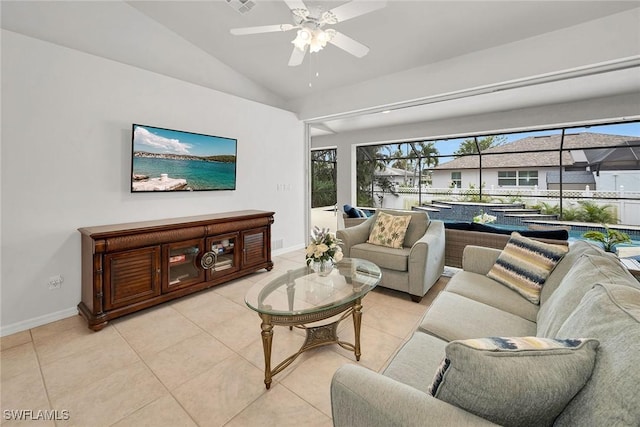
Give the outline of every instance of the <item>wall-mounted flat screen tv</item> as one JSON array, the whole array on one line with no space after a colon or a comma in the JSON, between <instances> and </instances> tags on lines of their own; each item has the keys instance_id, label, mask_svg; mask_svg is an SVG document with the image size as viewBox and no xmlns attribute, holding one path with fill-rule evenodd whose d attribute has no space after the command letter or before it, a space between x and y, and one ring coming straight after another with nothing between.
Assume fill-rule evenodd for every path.
<instances>
[{"instance_id":1,"label":"wall-mounted flat screen tv","mask_svg":"<svg viewBox=\"0 0 640 427\"><path fill-rule=\"evenodd\" d=\"M236 163L237 143L236 139L201 134L149 126L133 123L132 135L131 192L236 190Z\"/></svg>"}]
</instances>

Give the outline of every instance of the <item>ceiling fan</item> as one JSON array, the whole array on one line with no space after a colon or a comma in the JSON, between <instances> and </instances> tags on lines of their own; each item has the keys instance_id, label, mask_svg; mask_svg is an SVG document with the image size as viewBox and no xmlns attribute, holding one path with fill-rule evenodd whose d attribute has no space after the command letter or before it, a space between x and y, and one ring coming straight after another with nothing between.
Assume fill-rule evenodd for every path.
<instances>
[{"instance_id":1,"label":"ceiling fan","mask_svg":"<svg viewBox=\"0 0 640 427\"><path fill-rule=\"evenodd\" d=\"M230 29L232 35L244 35L283 31L298 30L296 38L292 41L294 47L289 60L288 66L296 66L302 63L308 49L312 53L320 50L330 43L359 58L365 56L369 51L368 47L332 28L324 29L325 25L333 25L385 7L387 1L373 1L355 0L324 12L319 10L314 12L310 11L302 0L284 0L291 11L293 24L280 24Z\"/></svg>"}]
</instances>

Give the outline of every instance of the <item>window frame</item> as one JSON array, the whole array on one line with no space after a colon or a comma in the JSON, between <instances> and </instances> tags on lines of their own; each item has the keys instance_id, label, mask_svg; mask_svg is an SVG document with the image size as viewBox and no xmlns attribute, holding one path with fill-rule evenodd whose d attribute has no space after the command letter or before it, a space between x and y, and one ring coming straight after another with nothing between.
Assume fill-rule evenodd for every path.
<instances>
[{"instance_id":1,"label":"window frame","mask_svg":"<svg viewBox=\"0 0 640 427\"><path fill-rule=\"evenodd\" d=\"M462 171L451 171L451 184L452 188L455 184L455 188L462 188ZM456 176L458 177L454 177L454 173Z\"/></svg>"}]
</instances>

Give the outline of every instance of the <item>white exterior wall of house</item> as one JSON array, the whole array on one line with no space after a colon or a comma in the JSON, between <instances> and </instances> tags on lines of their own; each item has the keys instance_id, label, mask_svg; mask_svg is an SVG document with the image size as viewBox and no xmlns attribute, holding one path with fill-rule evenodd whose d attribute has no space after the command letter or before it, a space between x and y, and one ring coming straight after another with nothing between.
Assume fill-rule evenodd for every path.
<instances>
[{"instance_id":1,"label":"white exterior wall of house","mask_svg":"<svg viewBox=\"0 0 640 427\"><path fill-rule=\"evenodd\" d=\"M633 170L623 170L621 171L601 171L598 177L594 173L594 178L596 183L595 188L592 185L589 190L628 192L640 192L640 172ZM521 187L516 186L507 186L499 187L498 180L498 169L484 169L482 176L482 180L485 184L485 189L489 191L492 187L495 189L516 189ZM554 172L558 169L549 167L547 168L501 168L500 170L516 170L520 171L531 170L538 170L538 188L541 190L549 189L547 181L547 172ZM451 181L451 170L435 170L433 173L433 188L449 188ZM470 184L477 186L479 179L479 173L474 170L461 170L462 174L462 189L468 189ZM571 189L587 191L586 186L580 186L572 185ZM533 188L532 187L522 187L523 188Z\"/></svg>"},{"instance_id":2,"label":"white exterior wall of house","mask_svg":"<svg viewBox=\"0 0 640 427\"><path fill-rule=\"evenodd\" d=\"M538 188L543 189L547 188L547 184L546 176L547 172L555 170L554 168L533 168L521 167L518 168L483 169L482 176L482 181L484 184L484 189L489 190L492 188L497 189L516 189L520 186L505 186L501 187L499 184L498 175L498 171L523 171L538 170ZM452 170L433 170L433 183L432 187L437 188L449 188L451 181L451 174ZM460 170L462 178L462 189L468 189L472 184L476 189L479 188L480 175L478 170L468 170ZM534 185L522 187L529 189L533 189Z\"/></svg>"}]
</instances>

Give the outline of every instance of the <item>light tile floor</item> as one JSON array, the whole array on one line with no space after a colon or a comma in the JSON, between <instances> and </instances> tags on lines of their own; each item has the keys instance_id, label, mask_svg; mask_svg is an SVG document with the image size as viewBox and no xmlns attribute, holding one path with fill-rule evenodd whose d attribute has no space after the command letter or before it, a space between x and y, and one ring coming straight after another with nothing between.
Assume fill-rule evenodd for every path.
<instances>
[{"instance_id":1,"label":"light tile floor","mask_svg":"<svg viewBox=\"0 0 640 427\"><path fill-rule=\"evenodd\" d=\"M336 369L347 363L355 363L380 372L399 348L411 335L428 306L448 280L444 276L419 304L412 302L408 295L378 287L363 299L362 354L360 362L355 362L354 354L338 346L327 346L304 353L286 369L275 376L270 390L264 389L264 366L259 317L244 304L244 293L258 280L304 264L303 250L274 257L275 268L270 272L264 271L169 303L112 321L100 332L90 332L80 315L1 338L0 365L2 426L26 425L53 426L228 426L278 425L283 426L331 426L330 381ZM273 366L297 350L305 339L302 331L277 326L274 330ZM5 410L28 410L57 410L60 419L68 411L69 419L65 421L35 421L31 423L8 420ZM347 320L340 325L339 334L342 339L353 341L353 324Z\"/></svg>"}]
</instances>

